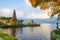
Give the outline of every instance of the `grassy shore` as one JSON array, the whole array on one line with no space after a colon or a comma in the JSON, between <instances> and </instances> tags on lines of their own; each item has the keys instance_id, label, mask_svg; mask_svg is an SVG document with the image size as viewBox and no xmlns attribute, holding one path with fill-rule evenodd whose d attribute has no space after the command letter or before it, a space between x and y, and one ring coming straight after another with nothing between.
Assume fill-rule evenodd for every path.
<instances>
[{"instance_id":1,"label":"grassy shore","mask_svg":"<svg viewBox=\"0 0 60 40\"><path fill-rule=\"evenodd\" d=\"M1 32L0 32L0 37L4 40L18 40L18 39L12 36L7 35L9 34L5 34Z\"/></svg>"},{"instance_id":2,"label":"grassy shore","mask_svg":"<svg viewBox=\"0 0 60 40\"><path fill-rule=\"evenodd\" d=\"M20 24L16 25L0 25L0 28L14 28L25 27L36 27L41 25L39 24Z\"/></svg>"},{"instance_id":3,"label":"grassy shore","mask_svg":"<svg viewBox=\"0 0 60 40\"><path fill-rule=\"evenodd\" d=\"M60 30L53 30L51 33L51 40L60 40Z\"/></svg>"}]
</instances>

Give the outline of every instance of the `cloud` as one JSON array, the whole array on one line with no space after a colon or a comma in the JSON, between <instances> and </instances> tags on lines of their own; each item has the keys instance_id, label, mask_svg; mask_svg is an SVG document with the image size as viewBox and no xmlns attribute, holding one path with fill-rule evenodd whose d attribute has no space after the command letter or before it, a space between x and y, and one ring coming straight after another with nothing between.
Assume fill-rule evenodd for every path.
<instances>
[{"instance_id":1,"label":"cloud","mask_svg":"<svg viewBox=\"0 0 60 40\"><path fill-rule=\"evenodd\" d=\"M37 19L35 18L43 19L50 18L47 14L47 13L42 14L40 13L32 13L28 15L27 14L26 18Z\"/></svg>"},{"instance_id":2,"label":"cloud","mask_svg":"<svg viewBox=\"0 0 60 40\"><path fill-rule=\"evenodd\" d=\"M20 10L16 10L17 19L18 18L24 18L24 12Z\"/></svg>"},{"instance_id":3,"label":"cloud","mask_svg":"<svg viewBox=\"0 0 60 40\"><path fill-rule=\"evenodd\" d=\"M0 10L0 16L11 17L13 14L13 10L8 8L3 8L1 9ZM17 17L23 17L24 15L22 11L20 10L16 10L16 13Z\"/></svg>"},{"instance_id":4,"label":"cloud","mask_svg":"<svg viewBox=\"0 0 60 40\"><path fill-rule=\"evenodd\" d=\"M25 5L26 3L27 7L31 7L31 5L29 1L30 0L25 0Z\"/></svg>"},{"instance_id":5,"label":"cloud","mask_svg":"<svg viewBox=\"0 0 60 40\"><path fill-rule=\"evenodd\" d=\"M16 14L17 18L24 18L33 19L37 18L42 19L50 18L45 11L45 13L38 13L34 12L28 13L24 13L24 12L20 10L16 10ZM4 8L0 10L0 16L2 16L11 17L13 13L13 10L8 8Z\"/></svg>"},{"instance_id":6,"label":"cloud","mask_svg":"<svg viewBox=\"0 0 60 40\"><path fill-rule=\"evenodd\" d=\"M1 9L0 10L0 16L6 16L7 17L11 15L12 11L11 9L7 8L3 8Z\"/></svg>"},{"instance_id":7,"label":"cloud","mask_svg":"<svg viewBox=\"0 0 60 40\"><path fill-rule=\"evenodd\" d=\"M8 13L11 11L11 10L7 8L3 8L1 12Z\"/></svg>"}]
</instances>

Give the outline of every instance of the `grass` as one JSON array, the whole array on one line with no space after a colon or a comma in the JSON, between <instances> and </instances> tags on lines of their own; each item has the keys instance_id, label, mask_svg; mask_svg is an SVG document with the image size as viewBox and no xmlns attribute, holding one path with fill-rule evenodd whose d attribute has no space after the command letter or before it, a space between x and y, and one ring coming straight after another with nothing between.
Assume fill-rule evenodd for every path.
<instances>
[{"instance_id":1,"label":"grass","mask_svg":"<svg viewBox=\"0 0 60 40\"><path fill-rule=\"evenodd\" d=\"M27 24L26 26L34 27L39 26L41 25L39 24Z\"/></svg>"},{"instance_id":2,"label":"grass","mask_svg":"<svg viewBox=\"0 0 60 40\"><path fill-rule=\"evenodd\" d=\"M4 40L18 40L18 39L12 36L7 35L9 34L5 34L1 32L0 32L0 37Z\"/></svg>"},{"instance_id":3,"label":"grass","mask_svg":"<svg viewBox=\"0 0 60 40\"><path fill-rule=\"evenodd\" d=\"M51 33L51 40L60 40L60 30L53 30Z\"/></svg>"},{"instance_id":4,"label":"grass","mask_svg":"<svg viewBox=\"0 0 60 40\"><path fill-rule=\"evenodd\" d=\"M14 28L25 27L36 27L41 25L39 24L20 24L16 25L0 25L0 28Z\"/></svg>"},{"instance_id":5,"label":"grass","mask_svg":"<svg viewBox=\"0 0 60 40\"><path fill-rule=\"evenodd\" d=\"M60 30L54 30L51 32L53 32L58 35L60 35Z\"/></svg>"}]
</instances>

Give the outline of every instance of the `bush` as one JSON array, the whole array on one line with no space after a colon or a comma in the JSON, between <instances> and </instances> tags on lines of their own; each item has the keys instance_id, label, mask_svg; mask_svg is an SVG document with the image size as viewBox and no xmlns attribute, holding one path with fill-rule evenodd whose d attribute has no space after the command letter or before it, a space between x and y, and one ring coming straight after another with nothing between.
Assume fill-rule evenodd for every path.
<instances>
[{"instance_id":1,"label":"bush","mask_svg":"<svg viewBox=\"0 0 60 40\"><path fill-rule=\"evenodd\" d=\"M0 28L14 28L25 27L29 26L30 27L36 27L41 25L39 24L15 24L11 25L0 25Z\"/></svg>"}]
</instances>

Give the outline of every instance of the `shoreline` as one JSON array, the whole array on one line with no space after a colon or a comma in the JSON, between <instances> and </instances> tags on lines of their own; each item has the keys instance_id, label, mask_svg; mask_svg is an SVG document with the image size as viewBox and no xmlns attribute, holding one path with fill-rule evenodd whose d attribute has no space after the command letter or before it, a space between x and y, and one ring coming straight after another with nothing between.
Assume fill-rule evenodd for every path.
<instances>
[{"instance_id":1,"label":"shoreline","mask_svg":"<svg viewBox=\"0 0 60 40\"><path fill-rule=\"evenodd\" d=\"M17 37L11 36L0 31L0 38L3 40L19 40L16 38Z\"/></svg>"},{"instance_id":2,"label":"shoreline","mask_svg":"<svg viewBox=\"0 0 60 40\"><path fill-rule=\"evenodd\" d=\"M41 25L39 24L16 24L12 25L0 25L0 28L14 28L25 27L36 27Z\"/></svg>"},{"instance_id":3,"label":"shoreline","mask_svg":"<svg viewBox=\"0 0 60 40\"><path fill-rule=\"evenodd\" d=\"M53 30L51 33L51 40L60 40L60 30Z\"/></svg>"}]
</instances>

